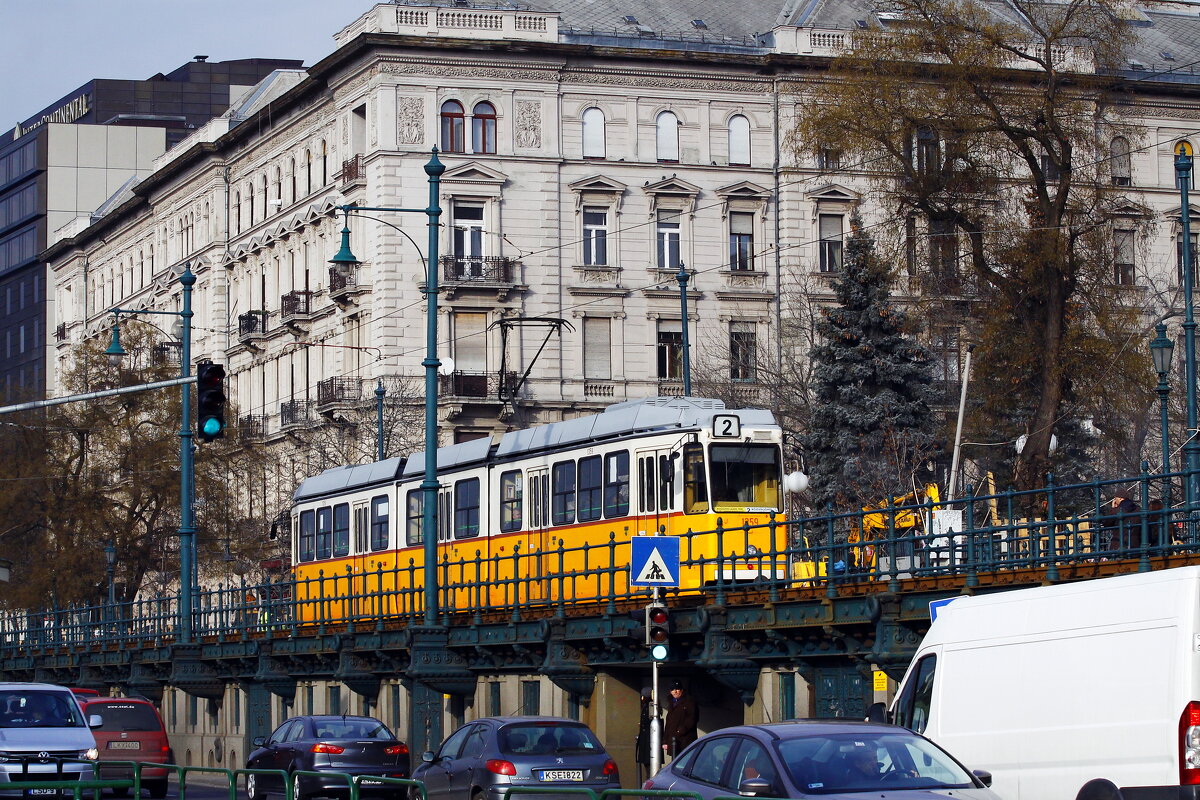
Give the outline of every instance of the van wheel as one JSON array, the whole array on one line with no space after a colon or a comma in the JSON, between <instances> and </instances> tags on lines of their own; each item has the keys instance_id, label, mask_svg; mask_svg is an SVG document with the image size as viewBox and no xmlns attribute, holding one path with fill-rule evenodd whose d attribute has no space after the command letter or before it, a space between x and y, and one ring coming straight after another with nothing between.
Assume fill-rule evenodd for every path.
<instances>
[{"instance_id":1,"label":"van wheel","mask_svg":"<svg viewBox=\"0 0 1200 800\"><path fill-rule=\"evenodd\" d=\"M168 789L168 779L163 778L144 782L144 786L148 790L150 797L156 800L161 800L166 797Z\"/></svg>"},{"instance_id":2,"label":"van wheel","mask_svg":"<svg viewBox=\"0 0 1200 800\"><path fill-rule=\"evenodd\" d=\"M1094 779L1083 786L1077 795L1076 800L1124 800L1122 792L1110 781L1106 779Z\"/></svg>"}]
</instances>

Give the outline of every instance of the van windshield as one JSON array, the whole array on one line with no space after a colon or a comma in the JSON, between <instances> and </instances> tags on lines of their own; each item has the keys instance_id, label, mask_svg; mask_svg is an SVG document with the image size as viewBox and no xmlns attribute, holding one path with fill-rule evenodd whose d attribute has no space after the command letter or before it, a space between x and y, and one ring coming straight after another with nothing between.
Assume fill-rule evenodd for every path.
<instances>
[{"instance_id":1,"label":"van windshield","mask_svg":"<svg viewBox=\"0 0 1200 800\"><path fill-rule=\"evenodd\" d=\"M0 693L0 729L8 728L63 727L86 727L82 713L73 695L64 691L59 692L42 690L18 690L8 689Z\"/></svg>"}]
</instances>

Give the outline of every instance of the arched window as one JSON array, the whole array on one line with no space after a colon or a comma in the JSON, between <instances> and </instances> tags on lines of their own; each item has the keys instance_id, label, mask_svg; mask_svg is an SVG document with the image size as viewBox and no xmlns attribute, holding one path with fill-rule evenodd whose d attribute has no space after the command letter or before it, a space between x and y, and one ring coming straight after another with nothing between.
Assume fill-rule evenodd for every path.
<instances>
[{"instance_id":1,"label":"arched window","mask_svg":"<svg viewBox=\"0 0 1200 800\"><path fill-rule=\"evenodd\" d=\"M441 139L443 152L456 153L465 153L464 136L464 113L463 106L457 101L450 100L443 103L440 114L441 124Z\"/></svg>"},{"instance_id":2,"label":"arched window","mask_svg":"<svg viewBox=\"0 0 1200 800\"><path fill-rule=\"evenodd\" d=\"M260 183L260 205L262 212L262 219L266 219L269 214L267 202L268 198L268 184L267 177L264 173Z\"/></svg>"},{"instance_id":3,"label":"arched window","mask_svg":"<svg viewBox=\"0 0 1200 800\"><path fill-rule=\"evenodd\" d=\"M730 165L750 165L750 127L749 120L744 115L735 115L728 121L728 131L729 147L728 160Z\"/></svg>"},{"instance_id":4,"label":"arched window","mask_svg":"<svg viewBox=\"0 0 1200 800\"><path fill-rule=\"evenodd\" d=\"M1110 148L1110 157L1111 179L1113 185L1122 186L1131 186L1131 167L1130 144L1126 138L1118 136L1112 140Z\"/></svg>"},{"instance_id":5,"label":"arched window","mask_svg":"<svg viewBox=\"0 0 1200 800\"><path fill-rule=\"evenodd\" d=\"M326 141L322 140L321 145L321 186L327 185L329 179L328 174L328 146Z\"/></svg>"},{"instance_id":6,"label":"arched window","mask_svg":"<svg viewBox=\"0 0 1200 800\"><path fill-rule=\"evenodd\" d=\"M282 186L282 177L281 170L277 167L274 171L274 195L273 200L277 201L275 211L277 212L282 206L283 189Z\"/></svg>"},{"instance_id":7,"label":"arched window","mask_svg":"<svg viewBox=\"0 0 1200 800\"><path fill-rule=\"evenodd\" d=\"M296 193L297 186L296 179L296 162L294 157L290 159L289 166L289 178L290 184L289 195L289 199L293 204L298 199Z\"/></svg>"},{"instance_id":8,"label":"arched window","mask_svg":"<svg viewBox=\"0 0 1200 800\"><path fill-rule=\"evenodd\" d=\"M669 111L664 111L658 115L656 122L656 159L661 162L677 162L679 158L678 135L678 119L675 114Z\"/></svg>"},{"instance_id":9,"label":"arched window","mask_svg":"<svg viewBox=\"0 0 1200 800\"><path fill-rule=\"evenodd\" d=\"M304 156L306 176L305 189L306 196L312 193L313 188L312 169L312 151L306 148Z\"/></svg>"},{"instance_id":10,"label":"arched window","mask_svg":"<svg viewBox=\"0 0 1200 800\"><path fill-rule=\"evenodd\" d=\"M606 137L604 113L598 108L593 107L584 111L582 118L583 130L583 158L606 158Z\"/></svg>"},{"instance_id":11,"label":"arched window","mask_svg":"<svg viewBox=\"0 0 1200 800\"><path fill-rule=\"evenodd\" d=\"M242 209L241 192L235 192L234 199L234 213L233 211L235 233L240 233L242 229Z\"/></svg>"},{"instance_id":12,"label":"arched window","mask_svg":"<svg viewBox=\"0 0 1200 800\"><path fill-rule=\"evenodd\" d=\"M490 102L480 102L474 106L472 114L472 130L473 152L479 154L496 154L496 113L495 108Z\"/></svg>"}]
</instances>

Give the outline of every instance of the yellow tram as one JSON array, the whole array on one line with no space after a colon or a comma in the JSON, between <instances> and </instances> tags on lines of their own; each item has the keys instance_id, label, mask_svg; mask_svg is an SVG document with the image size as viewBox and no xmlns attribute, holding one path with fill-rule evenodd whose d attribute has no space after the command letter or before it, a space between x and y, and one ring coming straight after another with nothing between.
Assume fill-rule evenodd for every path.
<instances>
[{"instance_id":1,"label":"yellow tram","mask_svg":"<svg viewBox=\"0 0 1200 800\"><path fill-rule=\"evenodd\" d=\"M719 400L689 398L651 398L612 405L600 413L439 448L437 530L441 605L450 610L477 610L543 603L576 603L628 593L632 535L681 535L680 591L696 591L709 584L787 578L787 533L781 509L782 431L768 410L727 410ZM298 605L303 619L344 619L348 615L407 614L421 611L424 561L422 522L424 454L331 469L302 482L293 496L291 544Z\"/></svg>"}]
</instances>

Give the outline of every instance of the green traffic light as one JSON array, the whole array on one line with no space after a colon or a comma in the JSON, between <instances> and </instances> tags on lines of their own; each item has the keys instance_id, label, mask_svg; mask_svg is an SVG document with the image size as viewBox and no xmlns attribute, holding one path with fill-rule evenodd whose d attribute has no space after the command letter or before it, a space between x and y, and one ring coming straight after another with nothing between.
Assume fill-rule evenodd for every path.
<instances>
[{"instance_id":1,"label":"green traffic light","mask_svg":"<svg viewBox=\"0 0 1200 800\"><path fill-rule=\"evenodd\" d=\"M201 430L204 435L211 437L218 435L221 431L222 427L221 420L211 417L203 421Z\"/></svg>"},{"instance_id":2,"label":"green traffic light","mask_svg":"<svg viewBox=\"0 0 1200 800\"><path fill-rule=\"evenodd\" d=\"M664 644L655 644L650 651L651 658L655 661L666 661L668 654L668 647Z\"/></svg>"}]
</instances>

